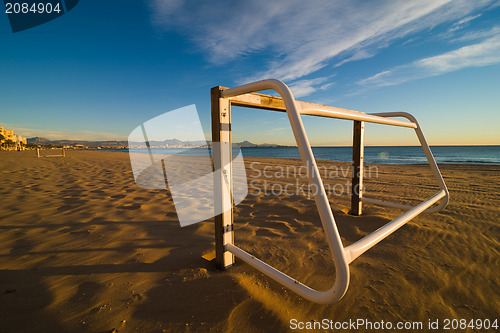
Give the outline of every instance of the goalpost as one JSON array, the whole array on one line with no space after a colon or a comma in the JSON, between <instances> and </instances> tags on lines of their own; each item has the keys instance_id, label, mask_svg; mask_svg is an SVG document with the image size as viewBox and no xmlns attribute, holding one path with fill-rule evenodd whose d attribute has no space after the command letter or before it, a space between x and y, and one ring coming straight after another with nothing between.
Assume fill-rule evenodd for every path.
<instances>
[{"instance_id":1,"label":"goalpost","mask_svg":"<svg viewBox=\"0 0 500 333\"><path fill-rule=\"evenodd\" d=\"M279 80L269 79L231 88L217 86L211 89L212 117L212 141L220 144L220 149L214 150L213 158L215 175L214 182L216 208L223 212L215 217L216 264L219 269L226 269L233 265L235 256L306 299L321 304L330 304L339 301L347 290L349 283L349 264L359 256L391 234L409 221L423 212L436 212L444 209L449 200L449 193L434 158L417 121L412 115L404 112L379 113L371 114L295 100L288 86ZM232 188L231 113L231 106L238 106L275 111L286 112L303 162L306 166L309 180L318 190L314 197L336 270L335 284L328 291L317 291L274 268L234 245L232 191L222 191L226 187ZM337 227L309 141L300 115L307 115L350 120L354 121L353 148L353 173L351 205L350 215L361 215L363 202L406 209L405 213L377 230L347 247L343 247ZM410 206L364 197L363 188L364 132L365 122L409 128L414 130L425 153L428 162L440 189L436 194L415 206ZM264 90L275 90L281 97L255 93ZM406 117L407 121L392 119L392 117Z\"/></svg>"},{"instance_id":2,"label":"goalpost","mask_svg":"<svg viewBox=\"0 0 500 333\"><path fill-rule=\"evenodd\" d=\"M58 149L53 149L55 148L49 149L42 149L38 148L36 149L37 153L37 157L65 157L65 150L63 146L62 148ZM51 152L48 154L46 154L46 152ZM51 153L55 150L54 154Z\"/></svg>"}]
</instances>

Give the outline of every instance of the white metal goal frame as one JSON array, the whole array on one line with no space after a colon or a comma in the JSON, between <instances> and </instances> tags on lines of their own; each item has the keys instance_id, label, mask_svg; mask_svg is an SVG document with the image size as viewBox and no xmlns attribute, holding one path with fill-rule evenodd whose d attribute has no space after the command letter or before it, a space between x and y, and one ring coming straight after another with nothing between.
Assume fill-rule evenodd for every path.
<instances>
[{"instance_id":1,"label":"white metal goal frame","mask_svg":"<svg viewBox=\"0 0 500 333\"><path fill-rule=\"evenodd\" d=\"M60 154L56 154L42 155L40 153L41 149L39 148L36 149L37 155L38 158L43 157L65 157L65 150L62 146ZM55 149L51 149L49 150L53 150Z\"/></svg>"},{"instance_id":2,"label":"white metal goal frame","mask_svg":"<svg viewBox=\"0 0 500 333\"><path fill-rule=\"evenodd\" d=\"M442 210L449 202L449 193L434 158L417 121L412 115L404 112L377 113L371 114L295 100L288 86L279 80L268 79L232 88L214 87L211 92L212 102L212 140L216 143L220 142L219 149L213 149L215 203L223 213L215 216L216 261L218 269L225 269L233 265L235 256L306 299L319 304L330 304L339 301L347 290L349 283L349 264L355 259L409 221L423 212L436 212ZM223 190L232 187L231 114L231 105L286 112L289 119L302 161L306 165L309 181L317 189L314 198L334 263L336 274L333 286L325 291L314 290L258 259L254 256L234 245L232 191ZM353 175L353 187L351 205L351 214L360 215L363 202L406 209L405 213L387 224L349 246L343 246L336 224L302 120L300 115L307 115L350 120L354 120L353 153L354 164ZM436 194L415 206L408 206L364 197L362 189L363 173L364 122L367 122L410 128L414 129L440 189ZM281 97L255 93L263 90L275 90ZM404 117L407 121L392 119L392 117Z\"/></svg>"}]
</instances>

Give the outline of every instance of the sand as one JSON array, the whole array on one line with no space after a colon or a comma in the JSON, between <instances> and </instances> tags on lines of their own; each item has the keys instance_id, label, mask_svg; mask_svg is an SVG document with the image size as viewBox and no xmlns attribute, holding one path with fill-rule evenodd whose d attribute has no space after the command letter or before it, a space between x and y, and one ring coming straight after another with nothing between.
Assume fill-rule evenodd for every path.
<instances>
[{"instance_id":1,"label":"sand","mask_svg":"<svg viewBox=\"0 0 500 333\"><path fill-rule=\"evenodd\" d=\"M134 182L127 153L120 152L69 151L66 157L36 158L33 151L0 153L0 332L248 332L289 332L292 318L300 322L327 320L337 322L364 319L374 322L420 321L426 329L429 321L452 319L499 319L500 315L500 171L500 166L440 165L451 195L451 203L441 213L420 215L352 263L350 287L341 302L327 306L314 304L297 296L241 261L225 272L219 272L208 259L214 247L213 224L210 220L181 228L168 190L149 190L138 187ZM289 172L301 165L298 160L246 158L247 172L253 185L248 196L235 210L235 244L311 287L326 290L333 284L334 269L315 206L307 191L291 195L267 195L258 191L274 187L275 194L287 184L305 184L305 179ZM348 216L349 196L334 194L347 191L350 174L347 163L321 161L319 165L329 169L323 180L330 185L330 199L344 245L348 245L400 215L402 210L365 204L363 217ZM437 189L427 166L373 166L372 175L366 181L367 197L413 204L434 194ZM265 166L273 173L269 179L259 174ZM280 167L289 165L288 175L279 173Z\"/></svg>"}]
</instances>

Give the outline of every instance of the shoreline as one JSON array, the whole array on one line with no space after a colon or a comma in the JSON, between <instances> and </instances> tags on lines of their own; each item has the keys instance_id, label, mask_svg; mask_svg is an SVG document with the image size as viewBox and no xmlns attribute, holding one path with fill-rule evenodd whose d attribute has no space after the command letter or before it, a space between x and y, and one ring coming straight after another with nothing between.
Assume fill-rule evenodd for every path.
<instances>
[{"instance_id":1,"label":"shoreline","mask_svg":"<svg viewBox=\"0 0 500 333\"><path fill-rule=\"evenodd\" d=\"M449 162L437 162L438 166L445 165L460 165L483 166L500 166L500 163L492 162L485 162L473 161L473 163L467 162L455 162L457 161ZM66 152L77 151L89 151L112 152L118 152L129 153L123 149L67 149ZM422 166L429 165L426 163L377 163L365 162L365 164L372 165L401 165ZM275 158L287 160L300 160L300 158L290 157L270 157L248 156L244 156L244 158ZM320 159L317 158L316 161L320 161L336 163L349 163L349 161L343 161ZM406 147L404 146L386 146L389 147ZM257 147L260 148L276 148L274 147ZM376 146L379 147L386 147L384 146ZM448 147L447 145L443 147ZM253 146L249 148L254 148Z\"/></svg>"}]
</instances>

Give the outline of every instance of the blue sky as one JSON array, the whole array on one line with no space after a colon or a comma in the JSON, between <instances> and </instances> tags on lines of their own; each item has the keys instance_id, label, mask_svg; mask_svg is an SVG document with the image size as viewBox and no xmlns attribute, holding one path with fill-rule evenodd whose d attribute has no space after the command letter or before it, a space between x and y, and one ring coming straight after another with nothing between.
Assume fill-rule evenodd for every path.
<instances>
[{"instance_id":1,"label":"blue sky","mask_svg":"<svg viewBox=\"0 0 500 333\"><path fill-rule=\"evenodd\" d=\"M140 124L165 112L196 103L206 135L210 139L210 87L218 85L230 87L265 78L281 79L288 84L298 99L367 112L408 111L417 117L430 144L500 144L500 1L440 1L436 0L380 1L194 1L136 0L108 1L86 0L60 18L32 29L12 34L6 14L0 12L0 124L26 137L41 136L51 139L84 139L93 140L126 139L129 133ZM285 113L233 108L233 140L263 143L295 144ZM351 122L324 118L303 117L312 145L351 145ZM369 124L366 133L367 143L373 145L410 145L418 144L411 130Z\"/></svg>"}]
</instances>

